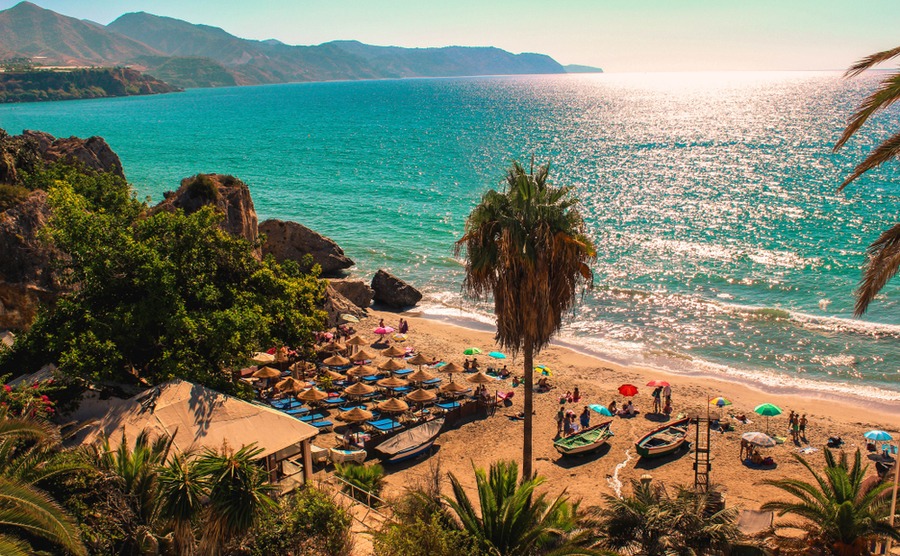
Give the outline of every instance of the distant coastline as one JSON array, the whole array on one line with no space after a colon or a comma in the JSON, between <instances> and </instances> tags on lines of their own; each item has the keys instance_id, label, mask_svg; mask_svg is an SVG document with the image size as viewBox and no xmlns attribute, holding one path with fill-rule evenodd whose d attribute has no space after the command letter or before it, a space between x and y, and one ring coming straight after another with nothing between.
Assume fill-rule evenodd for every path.
<instances>
[{"instance_id":1,"label":"distant coastline","mask_svg":"<svg viewBox=\"0 0 900 556\"><path fill-rule=\"evenodd\" d=\"M0 71L0 103L30 102L85 99L157 94L175 92L184 90L129 68L78 68L62 70L36 69L13 71Z\"/></svg>"}]
</instances>

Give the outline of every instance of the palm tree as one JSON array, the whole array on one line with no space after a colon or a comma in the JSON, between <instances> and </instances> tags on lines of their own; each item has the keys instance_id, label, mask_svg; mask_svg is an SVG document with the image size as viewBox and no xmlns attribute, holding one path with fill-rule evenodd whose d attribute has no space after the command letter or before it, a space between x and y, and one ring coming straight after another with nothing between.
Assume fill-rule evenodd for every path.
<instances>
[{"instance_id":1,"label":"palm tree","mask_svg":"<svg viewBox=\"0 0 900 556\"><path fill-rule=\"evenodd\" d=\"M269 495L274 491L275 487L266 483L265 471L253 461L263 451L252 444L232 453L224 446L222 453L206 449L196 461L196 473L203 478L208 486L208 498L202 538L200 544L200 553L214 556L220 553L231 540L247 532L257 521L264 511L273 509L278 507Z\"/></svg>"},{"instance_id":2,"label":"palm tree","mask_svg":"<svg viewBox=\"0 0 900 556\"><path fill-rule=\"evenodd\" d=\"M858 288L855 312L856 316L862 315L867 309L869 304L884 286L900 269L900 223L883 232L878 239L869 246L862 279ZM842 135L834 147L834 151L839 150L864 124L873 114L886 109L900 99L900 71L888 75L882 80L878 88L866 98L851 117ZM876 147L863 161L858 164L851 175L845 179L839 188L841 190L866 172L900 156L900 133L896 133ZM878 64L892 59L900 55L900 47L874 54L859 61L846 71L845 77L854 77Z\"/></svg>"},{"instance_id":3,"label":"palm tree","mask_svg":"<svg viewBox=\"0 0 900 556\"><path fill-rule=\"evenodd\" d=\"M607 496L605 506L591 509L583 525L592 530L600 537L595 544L609 549L624 550L628 553L649 556L661 556L667 554L704 554L712 550L722 550L740 534L736 524L737 508L717 509L708 494L679 486L676 497L670 497L662 486L655 486L650 483L632 480L632 496L623 497Z\"/></svg>"},{"instance_id":4,"label":"palm tree","mask_svg":"<svg viewBox=\"0 0 900 556\"><path fill-rule=\"evenodd\" d=\"M522 351L524 358L524 439L522 468L524 476L532 477L533 391L533 358L561 327L563 313L573 306L580 283L592 284L593 275L588 263L596 255L593 243L585 236L585 225L569 187L554 187L548 184L549 163L534 170L534 160L528 172L516 161L507 172L505 191L487 191L466 221L464 235L456 244L456 254L466 251L466 275L463 288L476 298L493 297L497 326L496 341L514 354Z\"/></svg>"},{"instance_id":5,"label":"palm tree","mask_svg":"<svg viewBox=\"0 0 900 556\"><path fill-rule=\"evenodd\" d=\"M777 487L798 499L792 502L774 501L764 504L761 509L778 511L780 516L792 514L807 520L819 543L836 553L845 556L867 554L867 542L876 538L900 540L900 531L888 523L890 509L889 488L893 486L890 482L866 482L865 478L868 467L861 464L861 452L857 449L853 465L849 466L847 455L842 452L838 461L827 447L825 453L826 467L823 474L818 474L802 456L794 454L795 458L814 476L815 484L793 479L771 480L764 483Z\"/></svg>"},{"instance_id":6,"label":"palm tree","mask_svg":"<svg viewBox=\"0 0 900 556\"><path fill-rule=\"evenodd\" d=\"M46 493L37 487L35 483L61 473L67 473L80 469L80 465L59 461L56 457L59 451L60 435L51 425L37 418L19 417L9 417L5 410L0 415L0 522L5 527L0 536L0 553L12 556L25 555L35 553L27 541L12 536L17 531L56 545L70 554L80 555L88 553L81 541L77 525L68 513Z\"/></svg>"},{"instance_id":7,"label":"palm tree","mask_svg":"<svg viewBox=\"0 0 900 556\"><path fill-rule=\"evenodd\" d=\"M194 552L194 543L193 522L202 511L206 485L206 481L198 474L196 466L191 463L189 454L175 454L160 472L158 477L159 489L158 493L160 514L167 517L173 531L176 553L186 556L191 556Z\"/></svg>"},{"instance_id":8,"label":"palm tree","mask_svg":"<svg viewBox=\"0 0 900 556\"><path fill-rule=\"evenodd\" d=\"M519 483L517 463L500 461L491 465L489 475L482 469L475 469L479 508L475 508L458 479L451 472L449 476L454 497L444 497L466 532L477 540L485 552L499 556L529 556L535 554L595 554L565 541L567 533L574 529L577 510L563 494L550 502L543 494L535 495L535 489L543 483L543 478L523 476Z\"/></svg>"}]
</instances>

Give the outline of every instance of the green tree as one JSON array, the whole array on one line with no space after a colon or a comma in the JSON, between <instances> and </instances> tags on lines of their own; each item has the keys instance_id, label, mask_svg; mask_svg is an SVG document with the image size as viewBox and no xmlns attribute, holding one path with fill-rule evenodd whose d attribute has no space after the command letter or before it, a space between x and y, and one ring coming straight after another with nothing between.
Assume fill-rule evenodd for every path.
<instances>
[{"instance_id":1,"label":"green tree","mask_svg":"<svg viewBox=\"0 0 900 556\"><path fill-rule=\"evenodd\" d=\"M58 431L42 419L33 417L10 417L4 409L0 414L0 522L4 526L0 536L0 553L11 556L34 554L35 550L27 538L55 546L69 554L88 554L80 539L78 527L72 518L56 501L37 485L57 475L68 474L81 469L79 465L61 461L56 457L60 449L60 439Z\"/></svg>"},{"instance_id":2,"label":"green tree","mask_svg":"<svg viewBox=\"0 0 900 556\"><path fill-rule=\"evenodd\" d=\"M863 314L877 294L900 269L900 223L883 232L868 248L862 279L856 293L857 297L855 309L857 317ZM840 138L834 147L834 151L841 149L872 115L887 109L900 99L900 72L893 72L884 77L875 91L865 98L850 119ZM839 191L868 171L900 156L900 131L886 139L873 149L844 181L839 188ZM860 60L847 70L845 77L854 77L879 64L893 59L900 55L900 46L892 49L874 54Z\"/></svg>"},{"instance_id":3,"label":"green tree","mask_svg":"<svg viewBox=\"0 0 900 556\"><path fill-rule=\"evenodd\" d=\"M741 534L736 526L737 512L735 508L716 509L707 493L679 487L674 497L669 496L664 487L632 480L632 495L624 497L606 496L606 506L591 508L583 524L598 537L594 544L605 548L645 556L680 555L702 555L714 550L720 551Z\"/></svg>"},{"instance_id":4,"label":"green tree","mask_svg":"<svg viewBox=\"0 0 900 556\"><path fill-rule=\"evenodd\" d=\"M0 355L0 367L10 370L56 361L63 373L93 381L127 381L139 377L156 384L178 376L221 391L235 393L238 387L228 370L244 362L254 346L284 344L301 347L312 342L313 331L321 328L325 314L317 308L325 287L315 275L302 274L296 264L279 264L271 258L261 261L254 256L253 245L218 228L221 216L208 206L188 216L181 212L148 214L131 210L133 203L122 195L91 201L67 181L55 180L50 186L49 200L53 213L46 238L67 255L63 273L72 288L54 306L43 308L31 329L18 339L13 349ZM88 194L95 188L83 185L78 188Z\"/></svg>"},{"instance_id":5,"label":"green tree","mask_svg":"<svg viewBox=\"0 0 900 556\"><path fill-rule=\"evenodd\" d=\"M453 474L449 474L453 496L444 498L468 535L476 539L481 549L487 553L499 556L529 556L537 554L595 554L590 550L584 549L569 540L568 533L576 528L577 506L570 503L565 495L561 495L551 501L543 494L536 494L535 489L543 483L543 478L524 476L519 482L517 464L513 462L498 461L491 465L489 473L482 469L475 469L476 487L478 495L478 508L473 504L461 483Z\"/></svg>"},{"instance_id":6,"label":"green tree","mask_svg":"<svg viewBox=\"0 0 900 556\"><path fill-rule=\"evenodd\" d=\"M507 171L505 191L490 190L483 195L481 202L471 213L466 222L464 235L456 244L457 256L464 250L466 257L465 291L477 298L493 297L497 326L496 339L501 346L515 353L522 351L524 359L524 438L522 471L527 478L533 475L532 437L533 433L533 358L562 326L562 314L573 306L579 284L592 284L593 274L588 264L595 256L594 246L585 233L585 225L570 187L554 187L548 184L549 163L536 170L527 171L517 162Z\"/></svg>"},{"instance_id":7,"label":"green tree","mask_svg":"<svg viewBox=\"0 0 900 556\"><path fill-rule=\"evenodd\" d=\"M160 514L167 517L169 525L172 529L177 555L190 556L194 553L195 538L193 530L194 522L202 511L206 485L206 481L197 471L196 466L192 465L188 455L175 454L160 472L158 479L159 486L158 497Z\"/></svg>"},{"instance_id":8,"label":"green tree","mask_svg":"<svg viewBox=\"0 0 900 556\"><path fill-rule=\"evenodd\" d=\"M771 480L764 483L777 487L794 497L796 501L771 501L763 505L761 509L777 511L781 515L790 514L804 519L819 545L839 555L846 556L868 554L867 544L871 540L889 538L900 542L900 531L889 524L891 482L869 482L865 480L868 467L861 464L861 452L857 449L852 466L843 451L837 460L831 451L825 448L826 466L822 474L817 473L802 456L795 454L795 458L811 473L816 482L811 483L796 479Z\"/></svg>"}]
</instances>

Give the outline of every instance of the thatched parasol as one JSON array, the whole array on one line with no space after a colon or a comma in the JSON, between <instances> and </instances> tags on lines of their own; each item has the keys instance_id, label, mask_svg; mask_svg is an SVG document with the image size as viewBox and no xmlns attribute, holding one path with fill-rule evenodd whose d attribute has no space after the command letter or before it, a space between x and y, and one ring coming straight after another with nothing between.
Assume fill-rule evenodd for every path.
<instances>
[{"instance_id":1,"label":"thatched parasol","mask_svg":"<svg viewBox=\"0 0 900 556\"><path fill-rule=\"evenodd\" d=\"M367 365L359 365L354 367L353 367L347 371L347 374L353 376L357 377L364 376L377 375L379 370L374 367Z\"/></svg>"},{"instance_id":2,"label":"thatched parasol","mask_svg":"<svg viewBox=\"0 0 900 556\"><path fill-rule=\"evenodd\" d=\"M358 335L355 335L345 343L348 345L360 346L368 344L367 343L367 341L363 339Z\"/></svg>"},{"instance_id":3,"label":"thatched parasol","mask_svg":"<svg viewBox=\"0 0 900 556\"><path fill-rule=\"evenodd\" d=\"M320 348L320 351L334 352L338 352L346 350L346 346L336 341L331 341Z\"/></svg>"},{"instance_id":4,"label":"thatched parasol","mask_svg":"<svg viewBox=\"0 0 900 556\"><path fill-rule=\"evenodd\" d=\"M452 362L437 369L439 372L446 373L459 373L465 371L458 363Z\"/></svg>"},{"instance_id":5,"label":"thatched parasol","mask_svg":"<svg viewBox=\"0 0 900 556\"><path fill-rule=\"evenodd\" d=\"M330 377L333 380L343 380L345 377L339 373L329 370L325 370L320 376Z\"/></svg>"},{"instance_id":6,"label":"thatched parasol","mask_svg":"<svg viewBox=\"0 0 900 556\"><path fill-rule=\"evenodd\" d=\"M406 386L408 385L408 381L399 378L393 377L382 379L376 382L377 385L387 388L396 388Z\"/></svg>"},{"instance_id":7,"label":"thatched parasol","mask_svg":"<svg viewBox=\"0 0 900 556\"><path fill-rule=\"evenodd\" d=\"M350 365L351 361L343 356L335 355L330 357L323 360L323 364L333 367L340 367Z\"/></svg>"},{"instance_id":8,"label":"thatched parasol","mask_svg":"<svg viewBox=\"0 0 900 556\"><path fill-rule=\"evenodd\" d=\"M271 367L264 367L254 372L251 376L262 379L267 379L276 378L281 376L281 371L278 370Z\"/></svg>"},{"instance_id":9,"label":"thatched parasol","mask_svg":"<svg viewBox=\"0 0 900 556\"><path fill-rule=\"evenodd\" d=\"M470 391L472 389L458 383L451 382L440 387L440 391L443 393L452 394L459 394Z\"/></svg>"},{"instance_id":10,"label":"thatched parasol","mask_svg":"<svg viewBox=\"0 0 900 556\"><path fill-rule=\"evenodd\" d=\"M418 366L421 368L422 365L427 365L431 363L431 360L427 359L425 356L420 353L418 353L406 362L409 364Z\"/></svg>"},{"instance_id":11,"label":"thatched parasol","mask_svg":"<svg viewBox=\"0 0 900 556\"><path fill-rule=\"evenodd\" d=\"M397 413L406 411L410 408L407 403L397 398L391 398L378 404L376 408L382 412L391 413Z\"/></svg>"},{"instance_id":12,"label":"thatched parasol","mask_svg":"<svg viewBox=\"0 0 900 556\"><path fill-rule=\"evenodd\" d=\"M421 382L435 378L433 374L423 370L417 370L406 377L407 380L414 383Z\"/></svg>"},{"instance_id":13,"label":"thatched parasol","mask_svg":"<svg viewBox=\"0 0 900 556\"><path fill-rule=\"evenodd\" d=\"M348 357L353 361L373 360L377 355L369 351L363 348L357 352Z\"/></svg>"},{"instance_id":14,"label":"thatched parasol","mask_svg":"<svg viewBox=\"0 0 900 556\"><path fill-rule=\"evenodd\" d=\"M373 418L373 414L369 411L356 407L339 415L340 419L347 422L360 422L370 420Z\"/></svg>"},{"instance_id":15,"label":"thatched parasol","mask_svg":"<svg viewBox=\"0 0 900 556\"><path fill-rule=\"evenodd\" d=\"M275 386L278 391L285 392L291 392L295 393L301 391L307 387L306 383L298 380L293 377L288 377L283 380L279 381Z\"/></svg>"},{"instance_id":16,"label":"thatched parasol","mask_svg":"<svg viewBox=\"0 0 900 556\"><path fill-rule=\"evenodd\" d=\"M314 387L300 393L297 398L303 401L310 402L317 402L328 398L328 394Z\"/></svg>"},{"instance_id":17,"label":"thatched parasol","mask_svg":"<svg viewBox=\"0 0 900 556\"><path fill-rule=\"evenodd\" d=\"M488 376L482 372L479 372L471 376L466 379L468 382L476 384L486 384L495 382L495 379Z\"/></svg>"},{"instance_id":18,"label":"thatched parasol","mask_svg":"<svg viewBox=\"0 0 900 556\"><path fill-rule=\"evenodd\" d=\"M395 345L393 345L381 351L381 354L387 357L401 357L405 355L406 351L402 348Z\"/></svg>"},{"instance_id":19,"label":"thatched parasol","mask_svg":"<svg viewBox=\"0 0 900 556\"><path fill-rule=\"evenodd\" d=\"M385 371L392 372L406 368L405 364L400 362L395 359L390 359L379 365L378 364L378 369Z\"/></svg>"},{"instance_id":20,"label":"thatched parasol","mask_svg":"<svg viewBox=\"0 0 900 556\"><path fill-rule=\"evenodd\" d=\"M356 396L361 396L369 394L375 391L375 388L371 386L364 383L358 382L360 383L355 383L345 388L343 392L345 395Z\"/></svg>"},{"instance_id":21,"label":"thatched parasol","mask_svg":"<svg viewBox=\"0 0 900 556\"><path fill-rule=\"evenodd\" d=\"M424 403L430 401L436 400L436 394L432 391L421 389L417 389L406 396L406 400L416 403Z\"/></svg>"}]
</instances>

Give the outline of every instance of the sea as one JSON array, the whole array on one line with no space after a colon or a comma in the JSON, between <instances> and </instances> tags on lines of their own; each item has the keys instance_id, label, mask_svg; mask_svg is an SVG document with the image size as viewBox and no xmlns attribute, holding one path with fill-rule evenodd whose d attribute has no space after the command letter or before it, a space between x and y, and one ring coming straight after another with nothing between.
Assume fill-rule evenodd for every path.
<instances>
[{"instance_id":1,"label":"sea","mask_svg":"<svg viewBox=\"0 0 900 556\"><path fill-rule=\"evenodd\" d=\"M896 108L873 118L841 152L831 151L850 114L886 74L844 80L839 72L728 72L527 76L327 82L194 90L167 95L0 106L0 127L14 134L30 128L62 136L103 136L117 153L139 196L157 202L183 178L201 172L231 173L249 184L259 218L293 219L336 240L356 263L350 276L368 279L382 267L423 290L422 315L467 325L490 326L491 303L466 298L461 290L465 264L453 255L453 244L462 234L466 217L488 189L498 188L511 161L551 163L551 182L573 186L597 249L594 287L584 292L557 341L620 363L648 365L679 373L719 376L773 389L872 399L889 404L900 401L900 282L887 285L862 319L851 316L867 245L897 222L900 170L892 162L838 193L839 183L874 145L898 130Z\"/></svg>"}]
</instances>

